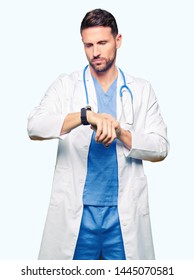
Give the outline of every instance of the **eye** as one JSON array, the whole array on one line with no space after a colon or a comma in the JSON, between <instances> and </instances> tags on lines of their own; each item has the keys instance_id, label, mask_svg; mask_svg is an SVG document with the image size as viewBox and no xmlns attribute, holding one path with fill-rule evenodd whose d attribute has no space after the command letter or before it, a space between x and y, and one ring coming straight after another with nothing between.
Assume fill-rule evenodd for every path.
<instances>
[{"instance_id":1,"label":"eye","mask_svg":"<svg viewBox=\"0 0 194 280\"><path fill-rule=\"evenodd\" d=\"M104 45L108 42L106 41L100 41L99 43L100 45Z\"/></svg>"},{"instance_id":2,"label":"eye","mask_svg":"<svg viewBox=\"0 0 194 280\"><path fill-rule=\"evenodd\" d=\"M93 47L92 46L92 44L90 43L86 43L83 45L87 48Z\"/></svg>"}]
</instances>

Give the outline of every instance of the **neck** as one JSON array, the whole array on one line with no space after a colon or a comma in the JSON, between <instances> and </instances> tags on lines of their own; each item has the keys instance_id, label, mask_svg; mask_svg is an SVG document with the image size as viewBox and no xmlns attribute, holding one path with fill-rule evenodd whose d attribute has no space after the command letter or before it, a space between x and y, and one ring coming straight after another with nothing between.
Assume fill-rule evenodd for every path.
<instances>
[{"instance_id":1,"label":"neck","mask_svg":"<svg viewBox=\"0 0 194 280\"><path fill-rule=\"evenodd\" d=\"M118 75L118 71L116 66L115 65L110 68L110 69L105 72L96 72L90 65L90 70L93 77L97 79L101 86L104 91L105 92L106 92L115 79L116 79Z\"/></svg>"}]
</instances>

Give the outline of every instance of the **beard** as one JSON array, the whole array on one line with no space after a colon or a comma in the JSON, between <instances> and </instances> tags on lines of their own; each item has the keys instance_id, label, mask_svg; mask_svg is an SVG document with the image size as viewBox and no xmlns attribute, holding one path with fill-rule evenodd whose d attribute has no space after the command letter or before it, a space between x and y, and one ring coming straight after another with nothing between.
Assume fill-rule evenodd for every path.
<instances>
[{"instance_id":1,"label":"beard","mask_svg":"<svg viewBox=\"0 0 194 280\"><path fill-rule=\"evenodd\" d=\"M111 68L114 63L116 59L116 50L113 57L114 58L104 59L106 58L97 57L90 60L89 63L90 65L96 73L103 73L107 71ZM98 59L102 59L102 61L98 63L94 62Z\"/></svg>"}]
</instances>

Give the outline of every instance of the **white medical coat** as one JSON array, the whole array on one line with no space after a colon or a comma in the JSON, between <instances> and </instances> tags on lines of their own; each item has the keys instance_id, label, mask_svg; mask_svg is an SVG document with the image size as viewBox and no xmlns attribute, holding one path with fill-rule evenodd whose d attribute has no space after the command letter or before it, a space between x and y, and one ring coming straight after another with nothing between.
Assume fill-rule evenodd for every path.
<instances>
[{"instance_id":1,"label":"white medical coat","mask_svg":"<svg viewBox=\"0 0 194 280\"><path fill-rule=\"evenodd\" d=\"M39 255L39 259L72 259L79 232L83 208L82 198L87 169L87 160L92 131L89 126L80 126L60 137L60 131L65 117L68 113L75 112L79 112L82 107L86 106L86 99L83 81L83 71L77 71L69 75L61 75L48 89L39 106L35 108L29 117L28 122L28 133L31 138L51 139L55 138L59 138L57 157L49 207L46 221ZM142 160L155 161L163 160L167 155L169 146L166 131L166 127L162 118L155 94L149 82L125 74L127 84L130 88L133 94L133 110L130 96L128 92L124 90L122 101L119 92L120 88L123 84L123 80L121 74L119 73L117 84L117 118L123 128L130 131L132 135L132 146L130 150L125 147L121 141L117 140L118 178L119 182L118 203L118 208L122 233L124 244L126 259L154 259L154 252L150 222L148 196L147 180L143 169ZM89 97L89 102L96 113L98 110L96 96L92 78L88 67L86 74L86 80Z\"/></svg>"}]
</instances>

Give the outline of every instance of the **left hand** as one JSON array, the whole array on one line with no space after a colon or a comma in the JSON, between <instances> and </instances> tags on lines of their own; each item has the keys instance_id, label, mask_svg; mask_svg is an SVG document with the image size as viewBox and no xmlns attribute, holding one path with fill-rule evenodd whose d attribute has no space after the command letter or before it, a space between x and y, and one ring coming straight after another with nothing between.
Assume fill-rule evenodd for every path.
<instances>
[{"instance_id":1,"label":"left hand","mask_svg":"<svg viewBox=\"0 0 194 280\"><path fill-rule=\"evenodd\" d=\"M96 133L95 140L99 143L103 143L107 148L119 135L121 130L120 123L116 120L109 114L101 113L97 113L99 114L93 113L96 115L93 115L93 119L91 119L91 116L89 117L91 125L91 129L92 129L97 132Z\"/></svg>"}]
</instances>

